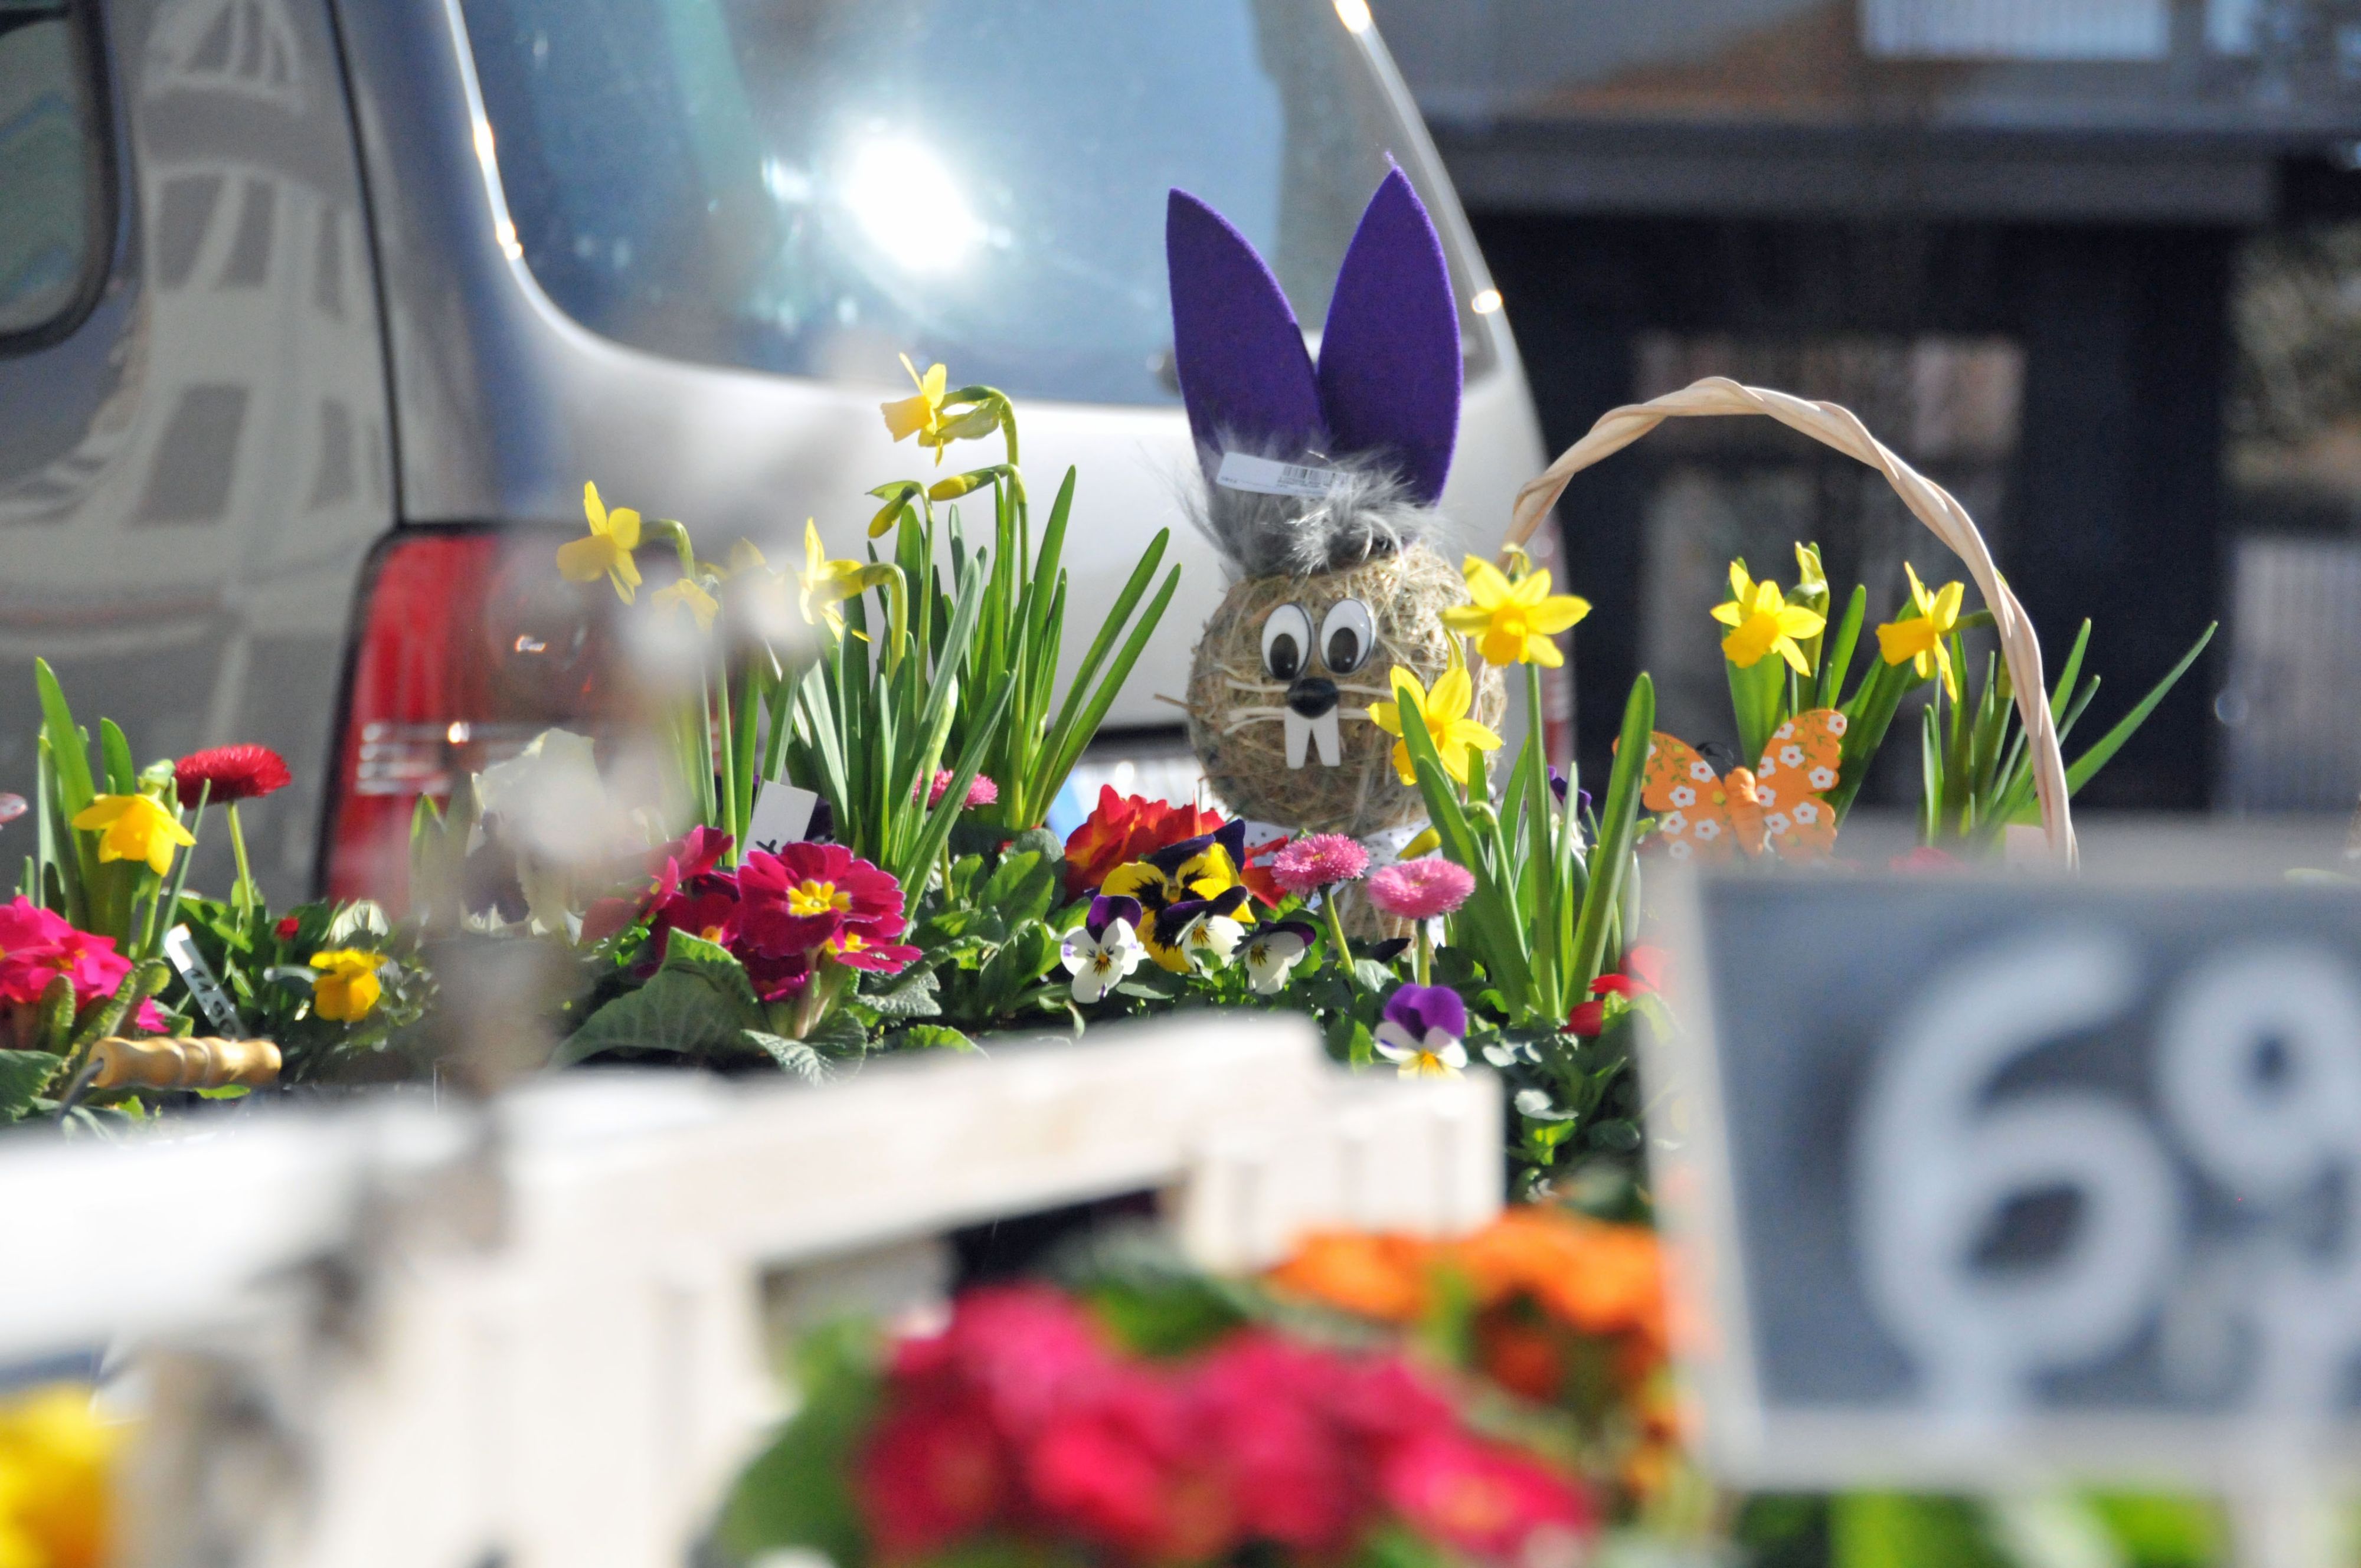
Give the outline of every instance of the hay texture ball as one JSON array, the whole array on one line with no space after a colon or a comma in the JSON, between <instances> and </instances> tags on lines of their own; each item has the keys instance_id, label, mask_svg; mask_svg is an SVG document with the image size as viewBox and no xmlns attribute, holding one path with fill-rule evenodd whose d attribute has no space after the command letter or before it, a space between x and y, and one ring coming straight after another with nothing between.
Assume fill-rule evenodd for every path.
<instances>
[{"instance_id":1,"label":"hay texture ball","mask_svg":"<svg viewBox=\"0 0 2361 1568\"><path fill-rule=\"evenodd\" d=\"M1187 700L1191 739L1212 786L1238 813L1301 831L1370 835L1419 818L1423 804L1390 765L1392 740L1367 717L1370 704L1390 699L1390 670L1403 665L1430 688L1450 667L1452 641L1439 612L1467 600L1461 576L1428 544L1455 443L1462 386L1458 317L1439 239L1408 181L1398 169L1385 177L1365 212L1338 273L1315 366L1285 294L1250 244L1218 214L1183 192L1170 194L1167 237L1178 375L1205 481L1196 520L1222 554L1235 579L1197 645ZM1506 704L1499 672L1479 666L1473 718L1496 729Z\"/></svg>"}]
</instances>

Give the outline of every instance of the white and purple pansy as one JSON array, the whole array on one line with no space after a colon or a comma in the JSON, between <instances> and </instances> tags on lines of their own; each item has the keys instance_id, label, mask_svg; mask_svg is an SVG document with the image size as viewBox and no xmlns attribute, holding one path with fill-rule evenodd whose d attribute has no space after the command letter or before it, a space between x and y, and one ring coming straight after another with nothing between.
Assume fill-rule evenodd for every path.
<instances>
[{"instance_id":1,"label":"white and purple pansy","mask_svg":"<svg viewBox=\"0 0 2361 1568\"><path fill-rule=\"evenodd\" d=\"M1239 958L1248 974L1250 989L1257 994L1268 995L1277 993L1284 987L1290 969L1306 955L1314 939L1315 928L1303 921L1284 921L1262 927L1246 940Z\"/></svg>"},{"instance_id":2,"label":"white and purple pansy","mask_svg":"<svg viewBox=\"0 0 2361 1568\"><path fill-rule=\"evenodd\" d=\"M1156 930L1161 940L1170 932L1170 944L1192 968L1202 969L1230 960L1244 934L1244 926L1233 916L1246 903L1246 890L1238 886L1211 899L1188 899L1173 903L1157 916Z\"/></svg>"},{"instance_id":3,"label":"white and purple pansy","mask_svg":"<svg viewBox=\"0 0 2361 1568\"><path fill-rule=\"evenodd\" d=\"M1084 1004L1093 1003L1137 970L1148 953L1136 930L1143 910L1139 902L1127 896L1102 896L1095 898L1082 927L1065 936L1061 960L1073 977L1071 991L1075 1002Z\"/></svg>"},{"instance_id":4,"label":"white and purple pansy","mask_svg":"<svg viewBox=\"0 0 2361 1568\"><path fill-rule=\"evenodd\" d=\"M1450 987L1404 984L1387 1000L1374 1042L1375 1052L1396 1064L1401 1077L1452 1077L1459 1074L1468 1060L1463 1042L1468 1024L1465 1003Z\"/></svg>"}]
</instances>

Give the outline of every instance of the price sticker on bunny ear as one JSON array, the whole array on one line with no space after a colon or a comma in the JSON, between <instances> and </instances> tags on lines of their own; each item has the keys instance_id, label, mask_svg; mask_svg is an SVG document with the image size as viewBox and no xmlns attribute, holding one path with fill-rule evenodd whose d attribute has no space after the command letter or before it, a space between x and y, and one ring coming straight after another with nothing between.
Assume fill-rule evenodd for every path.
<instances>
[{"instance_id":1,"label":"price sticker on bunny ear","mask_svg":"<svg viewBox=\"0 0 2361 1568\"><path fill-rule=\"evenodd\" d=\"M2114 886L2073 881L1690 876L1662 886L1676 948L1667 1001L1677 1024L1643 1052L1653 1180L1695 1295L1675 1316L1706 1328L1684 1353L1712 1463L1739 1486L1964 1488L2164 1475L2234 1491L2249 1485L2258 1430L2314 1458L2361 1451L2361 897L2320 886Z\"/></svg>"}]
</instances>

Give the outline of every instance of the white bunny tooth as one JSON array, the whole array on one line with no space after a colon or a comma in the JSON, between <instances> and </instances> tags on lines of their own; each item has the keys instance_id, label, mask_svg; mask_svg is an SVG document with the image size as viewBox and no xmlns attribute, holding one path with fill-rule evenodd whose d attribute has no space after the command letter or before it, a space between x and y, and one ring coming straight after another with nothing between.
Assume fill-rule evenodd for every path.
<instances>
[{"instance_id":1,"label":"white bunny tooth","mask_svg":"<svg viewBox=\"0 0 2361 1568\"><path fill-rule=\"evenodd\" d=\"M1290 707L1283 713L1283 721L1287 763L1290 769L1299 770L1304 767L1308 745L1312 729L1312 722Z\"/></svg>"},{"instance_id":2,"label":"white bunny tooth","mask_svg":"<svg viewBox=\"0 0 2361 1568\"><path fill-rule=\"evenodd\" d=\"M1310 724L1311 733L1316 743L1319 759L1323 766L1334 768L1339 765L1341 759L1339 725L1340 710L1333 707Z\"/></svg>"}]
</instances>

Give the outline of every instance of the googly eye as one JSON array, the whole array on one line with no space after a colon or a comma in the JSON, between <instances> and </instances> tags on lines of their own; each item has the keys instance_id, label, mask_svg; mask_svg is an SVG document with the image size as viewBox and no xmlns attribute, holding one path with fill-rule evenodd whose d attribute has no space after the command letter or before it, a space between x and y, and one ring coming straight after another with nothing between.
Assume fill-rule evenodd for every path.
<instances>
[{"instance_id":1,"label":"googly eye","mask_svg":"<svg viewBox=\"0 0 2361 1568\"><path fill-rule=\"evenodd\" d=\"M1261 637L1264 669L1272 679L1290 683L1302 671L1312 645L1312 629L1310 616L1299 604L1286 603L1272 610L1264 623Z\"/></svg>"},{"instance_id":2,"label":"googly eye","mask_svg":"<svg viewBox=\"0 0 2361 1568\"><path fill-rule=\"evenodd\" d=\"M1321 629L1320 645L1325 663L1332 674L1340 675L1353 674L1367 661L1374 644L1374 622L1368 607L1359 599L1348 598L1336 603L1326 614Z\"/></svg>"}]
</instances>

